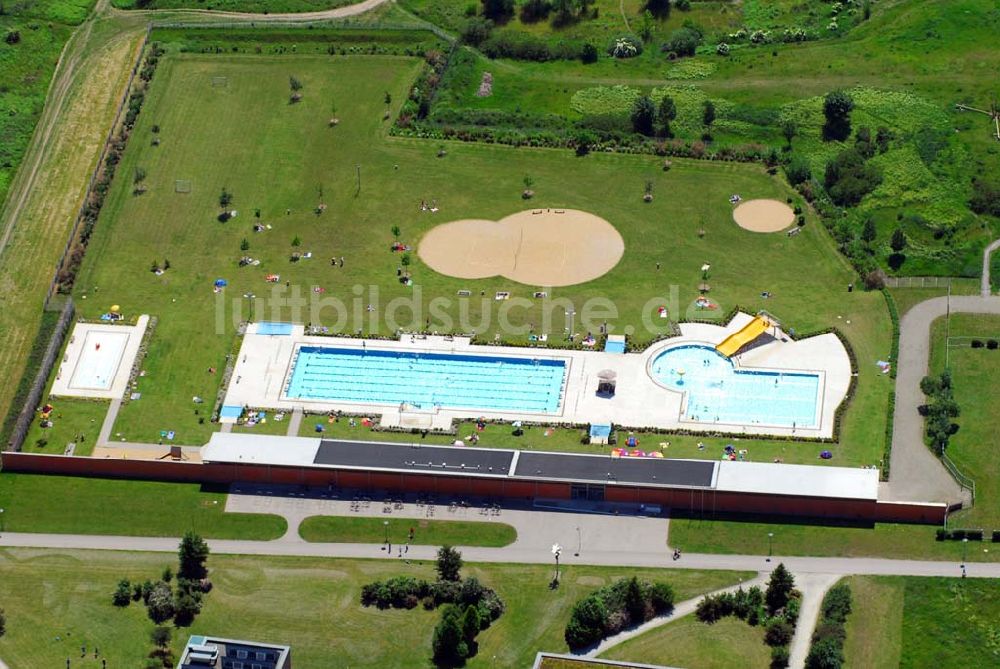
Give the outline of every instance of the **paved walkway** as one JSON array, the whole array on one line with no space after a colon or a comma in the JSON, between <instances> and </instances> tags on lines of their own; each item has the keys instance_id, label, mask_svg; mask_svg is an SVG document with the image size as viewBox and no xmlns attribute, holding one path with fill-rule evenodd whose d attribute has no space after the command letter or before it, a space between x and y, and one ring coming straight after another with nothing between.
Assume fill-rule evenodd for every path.
<instances>
[{"instance_id":1,"label":"paved walkway","mask_svg":"<svg viewBox=\"0 0 1000 669\"><path fill-rule=\"evenodd\" d=\"M228 19L251 20L258 23L273 23L306 22L351 17L375 9L389 0L365 0L358 3L327 10L297 13L272 13L268 14L245 12L230 12L226 11L193 9L187 10L169 10L170 15L195 15L208 16L221 19ZM155 15L164 13L164 10L119 10L110 6L108 11L115 13L127 13L128 15L145 14Z\"/></svg>"},{"instance_id":2,"label":"paved walkway","mask_svg":"<svg viewBox=\"0 0 1000 669\"><path fill-rule=\"evenodd\" d=\"M599 645L592 649L579 654L585 657L598 657L613 648L631 639L683 617L694 613L699 602L708 595L716 595L728 592L733 592L740 588L749 588L755 585L764 587L769 576L768 572L759 572L754 579L708 593L704 593L693 598L675 604L670 613L657 617L641 625L602 640Z\"/></svg>"},{"instance_id":3,"label":"paved walkway","mask_svg":"<svg viewBox=\"0 0 1000 669\"><path fill-rule=\"evenodd\" d=\"M580 557L565 549L561 563L566 564L623 567L675 568L680 569L762 571L782 561L793 574L895 575L959 577L962 571L958 562L905 560L878 558L831 558L774 556L772 562L767 562L765 556L746 555L686 554L679 560L674 562L669 551L643 552L631 551L624 544L612 550L590 550L585 539ZM15 533L5 532L0 539L0 547L29 547L74 550L86 549L176 553L179 537L143 537ZM273 541L208 540L212 552L219 554L294 556L340 558L388 558L381 544L329 544ZM461 547L466 562L530 564L552 564L550 545L543 548L509 546L504 548ZM1000 563L968 562L966 575L971 578L1000 578ZM411 546L407 558L419 560L435 560L437 546Z\"/></svg>"},{"instance_id":4,"label":"paved walkway","mask_svg":"<svg viewBox=\"0 0 1000 669\"><path fill-rule=\"evenodd\" d=\"M880 498L903 501L932 501L954 503L959 502L970 503L970 495L957 484L938 459L924 443L924 421L918 412L918 406L926 401L920 389L920 381L928 372L929 366L931 322L949 312L949 297L937 297L920 303L910 309L901 319L893 424L893 434L889 482L880 489ZM1000 314L1000 297L952 296L950 302L950 313L969 313Z\"/></svg>"},{"instance_id":5,"label":"paved walkway","mask_svg":"<svg viewBox=\"0 0 1000 669\"><path fill-rule=\"evenodd\" d=\"M811 637L818 619L822 601L826 593L842 576L838 574L804 574L794 573L796 587L802 594L801 606L794 635L790 645L790 657L789 668L794 669L804 669L806 660L811 644Z\"/></svg>"},{"instance_id":6,"label":"paved walkway","mask_svg":"<svg viewBox=\"0 0 1000 669\"><path fill-rule=\"evenodd\" d=\"M587 555L594 551L603 554L618 554L620 563L623 556L634 550L650 554L667 553L668 519L660 518L521 509L502 508L499 515L482 514L482 508L473 506L452 508L447 505L417 505L411 502L385 513L382 501L374 500L367 506L352 512L350 500L230 493L226 505L226 512L276 514L284 517L288 523L287 533L277 541L282 543L305 544L297 532L304 518L320 515L352 517L375 517L390 520L400 519L427 520L453 520L479 522L501 522L513 526L517 532L516 542L501 550L511 550L516 554L546 554L551 561L551 546L557 543L564 547L563 556ZM416 547L410 547L411 555Z\"/></svg>"},{"instance_id":7,"label":"paved walkway","mask_svg":"<svg viewBox=\"0 0 1000 669\"><path fill-rule=\"evenodd\" d=\"M298 407L293 410L290 417L286 434L286 436L298 436L300 427L303 419L303 411L301 407Z\"/></svg>"},{"instance_id":8,"label":"paved walkway","mask_svg":"<svg viewBox=\"0 0 1000 669\"><path fill-rule=\"evenodd\" d=\"M991 271L991 259L992 253L1000 247L1000 238L989 244L984 250L983 257L983 264L981 278L981 297L988 297L992 294L990 277Z\"/></svg>"}]
</instances>

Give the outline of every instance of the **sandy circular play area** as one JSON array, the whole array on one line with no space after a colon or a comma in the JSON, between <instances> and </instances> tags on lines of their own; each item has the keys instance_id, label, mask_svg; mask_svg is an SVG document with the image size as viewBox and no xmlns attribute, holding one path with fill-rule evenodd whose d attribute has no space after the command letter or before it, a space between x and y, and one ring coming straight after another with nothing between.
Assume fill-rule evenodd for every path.
<instances>
[{"instance_id":1,"label":"sandy circular play area","mask_svg":"<svg viewBox=\"0 0 1000 669\"><path fill-rule=\"evenodd\" d=\"M733 215L735 222L741 227L750 231L767 233L780 231L790 226L795 220L794 210L786 204L777 200L763 199L745 201L735 208Z\"/></svg>"},{"instance_id":2,"label":"sandy circular play area","mask_svg":"<svg viewBox=\"0 0 1000 669\"><path fill-rule=\"evenodd\" d=\"M567 209L535 209L517 213L495 222L486 220L462 220L441 224L430 230L419 243L418 256L431 268L445 275L469 279L501 276L523 284L555 287L582 283L601 276L616 266L624 251L624 242L617 230L604 219L583 211Z\"/></svg>"}]
</instances>

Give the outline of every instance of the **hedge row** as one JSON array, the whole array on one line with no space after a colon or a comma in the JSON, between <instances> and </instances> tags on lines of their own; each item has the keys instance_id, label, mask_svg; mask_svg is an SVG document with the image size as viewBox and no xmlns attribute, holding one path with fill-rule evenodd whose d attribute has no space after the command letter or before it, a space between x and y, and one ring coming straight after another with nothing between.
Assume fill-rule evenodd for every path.
<instances>
[{"instance_id":1,"label":"hedge row","mask_svg":"<svg viewBox=\"0 0 1000 669\"><path fill-rule=\"evenodd\" d=\"M588 647L631 626L635 626L672 610L675 597L672 586L661 582L652 583L633 578L621 579L608 586L600 588L575 604L564 634L565 640L570 648L576 650Z\"/></svg>"},{"instance_id":2,"label":"hedge row","mask_svg":"<svg viewBox=\"0 0 1000 669\"><path fill-rule=\"evenodd\" d=\"M843 646L846 639L846 620L852 609L851 592L848 584L840 583L831 588L826 595L821 606L820 618L812 637L812 643L806 662L806 669L840 669L844 662Z\"/></svg>"}]
</instances>

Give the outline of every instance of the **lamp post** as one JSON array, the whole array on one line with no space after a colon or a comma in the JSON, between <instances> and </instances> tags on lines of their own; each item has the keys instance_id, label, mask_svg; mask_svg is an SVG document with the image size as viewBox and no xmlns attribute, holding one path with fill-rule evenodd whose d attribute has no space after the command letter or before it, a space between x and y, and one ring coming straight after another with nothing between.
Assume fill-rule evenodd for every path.
<instances>
[{"instance_id":1,"label":"lamp post","mask_svg":"<svg viewBox=\"0 0 1000 669\"><path fill-rule=\"evenodd\" d=\"M3 515L4 513L4 509L0 507L0 533L1 535L4 530L4 519Z\"/></svg>"},{"instance_id":2,"label":"lamp post","mask_svg":"<svg viewBox=\"0 0 1000 669\"><path fill-rule=\"evenodd\" d=\"M962 557L962 562L961 567L964 569L966 565L968 538L966 537L962 539L963 550Z\"/></svg>"},{"instance_id":3,"label":"lamp post","mask_svg":"<svg viewBox=\"0 0 1000 669\"><path fill-rule=\"evenodd\" d=\"M773 549L773 539L774 533L769 531L768 535L769 543L768 557L766 558L766 562L770 562L772 557Z\"/></svg>"},{"instance_id":4,"label":"lamp post","mask_svg":"<svg viewBox=\"0 0 1000 669\"><path fill-rule=\"evenodd\" d=\"M559 561L562 549L562 548L558 543L553 545L551 550L554 557L555 563L555 576L553 582L554 586L558 586L559 580Z\"/></svg>"},{"instance_id":5,"label":"lamp post","mask_svg":"<svg viewBox=\"0 0 1000 669\"><path fill-rule=\"evenodd\" d=\"M383 522L385 534L384 537L384 545L388 545L389 542L388 533L389 520L384 520Z\"/></svg>"},{"instance_id":6,"label":"lamp post","mask_svg":"<svg viewBox=\"0 0 1000 669\"><path fill-rule=\"evenodd\" d=\"M254 305L255 293L249 292L244 294L244 298L248 299L249 307L249 315L248 322L253 322L254 318Z\"/></svg>"},{"instance_id":7,"label":"lamp post","mask_svg":"<svg viewBox=\"0 0 1000 669\"><path fill-rule=\"evenodd\" d=\"M577 525L576 529L578 536L578 548L574 556L579 556L582 549L582 537L581 528Z\"/></svg>"}]
</instances>

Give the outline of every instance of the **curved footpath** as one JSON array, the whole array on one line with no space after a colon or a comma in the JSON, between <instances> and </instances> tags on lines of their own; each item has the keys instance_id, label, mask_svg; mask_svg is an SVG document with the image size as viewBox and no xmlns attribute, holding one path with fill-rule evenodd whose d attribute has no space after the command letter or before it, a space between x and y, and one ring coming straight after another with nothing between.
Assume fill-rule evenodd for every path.
<instances>
[{"instance_id":1,"label":"curved footpath","mask_svg":"<svg viewBox=\"0 0 1000 669\"><path fill-rule=\"evenodd\" d=\"M991 268L991 256L993 252L1000 248L1000 238L991 243L984 249L983 258L983 264L981 278L981 297L989 297L991 294L991 282L990 278Z\"/></svg>"},{"instance_id":2,"label":"curved footpath","mask_svg":"<svg viewBox=\"0 0 1000 669\"><path fill-rule=\"evenodd\" d=\"M933 298L920 303L910 309L901 319L893 424L893 433L889 481L883 485L879 498L901 501L927 501L968 504L971 500L968 491L962 489L924 442L924 422L917 409L926 400L920 389L920 380L929 373L930 331L933 321L950 313L1000 314L1000 297L954 296Z\"/></svg>"},{"instance_id":3,"label":"curved footpath","mask_svg":"<svg viewBox=\"0 0 1000 669\"><path fill-rule=\"evenodd\" d=\"M273 13L267 14L259 13L193 9L147 10L121 10L111 7L109 11L126 13L130 15L148 14L153 15L168 12L172 15L194 15L230 19L249 20L262 23L304 22L351 17L372 10L390 0L364 0L358 3L326 10L298 13Z\"/></svg>"}]
</instances>

